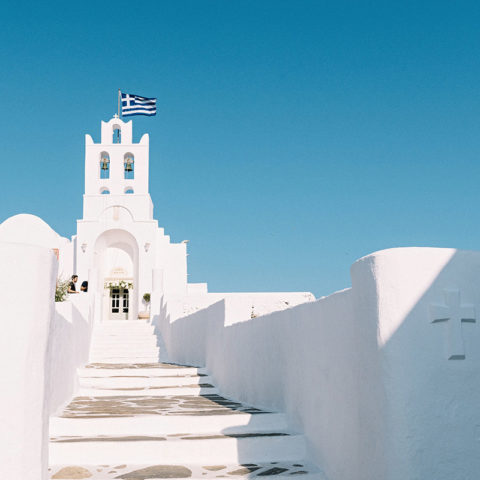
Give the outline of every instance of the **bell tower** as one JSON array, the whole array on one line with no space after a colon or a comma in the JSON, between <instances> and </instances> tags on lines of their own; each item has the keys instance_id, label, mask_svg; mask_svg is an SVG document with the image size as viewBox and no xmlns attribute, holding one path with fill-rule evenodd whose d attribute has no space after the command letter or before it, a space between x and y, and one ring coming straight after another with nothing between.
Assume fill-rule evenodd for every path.
<instances>
[{"instance_id":1,"label":"bell tower","mask_svg":"<svg viewBox=\"0 0 480 480\"><path fill-rule=\"evenodd\" d=\"M94 143L91 136L87 134L85 138L85 189L83 215L84 220L96 219L108 205L122 206L129 210L134 220L151 220L153 216L153 208L149 192L149 134L144 134L139 143L133 143L132 134L132 121L124 122L116 114L110 121L101 123L101 143Z\"/></svg>"},{"instance_id":2,"label":"bell tower","mask_svg":"<svg viewBox=\"0 0 480 480\"><path fill-rule=\"evenodd\" d=\"M81 281L88 279L88 288L94 298L95 321L116 320L134 320L145 315L144 294L151 294L152 316L160 307L160 297L164 294L184 295L187 291L187 262L186 243L173 243L153 217L153 205L149 192L149 136L145 133L137 144L132 141L132 121L125 122L116 115L107 122L101 122L101 143L95 143L90 135L85 135L85 192L83 198L83 218L77 221L77 234L75 238L73 269Z\"/></svg>"}]
</instances>

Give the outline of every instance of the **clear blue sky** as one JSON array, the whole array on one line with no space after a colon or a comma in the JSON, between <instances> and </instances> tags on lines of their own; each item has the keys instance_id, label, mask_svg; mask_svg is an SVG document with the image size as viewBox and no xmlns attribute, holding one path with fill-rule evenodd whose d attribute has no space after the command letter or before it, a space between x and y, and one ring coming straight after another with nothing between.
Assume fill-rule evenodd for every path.
<instances>
[{"instance_id":1,"label":"clear blue sky","mask_svg":"<svg viewBox=\"0 0 480 480\"><path fill-rule=\"evenodd\" d=\"M145 131L151 135L151 190L156 217L175 242L189 238L189 281L208 281L212 291L307 290L321 296L350 285L349 266L358 258L379 249L401 246L434 246L480 249L480 6L478 2L274 1L173 1L139 2L1 2L0 63L2 179L0 221L22 211L40 216L64 237L74 235L82 207L85 132L99 140L100 120L108 120L117 108L117 90L159 98L157 117L133 117L136 142Z\"/></svg>"}]
</instances>

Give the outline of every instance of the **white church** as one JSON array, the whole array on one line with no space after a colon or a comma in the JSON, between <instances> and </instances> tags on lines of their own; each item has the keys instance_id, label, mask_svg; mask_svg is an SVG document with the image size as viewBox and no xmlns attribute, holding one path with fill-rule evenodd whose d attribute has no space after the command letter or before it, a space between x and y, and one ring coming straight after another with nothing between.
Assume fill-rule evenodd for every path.
<instances>
[{"instance_id":1,"label":"white church","mask_svg":"<svg viewBox=\"0 0 480 480\"><path fill-rule=\"evenodd\" d=\"M91 288L98 296L98 319L136 319L142 308L142 298L145 293L160 292L186 295L188 291L186 242L173 244L153 216L153 205L149 190L149 135L144 133L139 143L132 143L132 121L125 122L115 117L101 125L101 143L95 144L89 134L85 139L85 191L83 203L83 218L77 221L77 234L73 239L73 259L72 270L82 279L88 278ZM128 286L121 289L120 284Z\"/></svg>"},{"instance_id":2,"label":"white church","mask_svg":"<svg viewBox=\"0 0 480 480\"><path fill-rule=\"evenodd\" d=\"M83 218L77 221L77 233L70 241L61 237L39 218L23 214L12 217L0 225L0 238L17 240L23 238L29 230L38 230L36 235L37 241L58 251L60 279L69 279L74 273L81 279L76 287L78 292L81 283L86 280L91 294L95 295L95 321L112 320L134 320L147 314L143 295L150 294L154 314L158 309L158 300L162 295L180 298L202 297L208 298L206 283L189 284L187 280L187 240L173 244L153 216L153 205L149 190L149 134L144 134L138 143L133 143L132 121L125 122L116 115L109 122L101 122L101 142L95 144L90 134L85 134L85 193L83 199ZM287 300L289 305L313 299L313 294L292 295ZM219 295L209 296L215 300Z\"/></svg>"},{"instance_id":3,"label":"white church","mask_svg":"<svg viewBox=\"0 0 480 480\"><path fill-rule=\"evenodd\" d=\"M133 143L132 124L116 117L101 123L101 141L95 144L90 134L85 136L85 190L82 216L72 239L62 238L40 218L22 212L0 223L0 295L2 386L0 401L0 463L5 477L25 480L76 479L240 478L275 477L280 480L297 476L306 480L477 480L480 470L480 329L477 318L480 307L480 253L446 248L397 248L371 253L351 265L351 286L318 300L309 292L209 292L206 284L187 283L187 241L173 244L154 218L149 188L149 135L144 133L139 143ZM57 282L74 274L88 283L88 291L59 302L53 301ZM25 282L37 286L26 291Z\"/></svg>"}]
</instances>

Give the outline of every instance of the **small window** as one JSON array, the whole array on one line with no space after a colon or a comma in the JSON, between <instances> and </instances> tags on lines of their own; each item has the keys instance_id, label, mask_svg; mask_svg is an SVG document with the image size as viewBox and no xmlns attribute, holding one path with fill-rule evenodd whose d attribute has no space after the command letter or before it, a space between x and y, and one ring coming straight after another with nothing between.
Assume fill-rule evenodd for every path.
<instances>
[{"instance_id":1,"label":"small window","mask_svg":"<svg viewBox=\"0 0 480 480\"><path fill-rule=\"evenodd\" d=\"M131 187L127 187L125 190L125 194L134 194L134 189Z\"/></svg>"},{"instance_id":2,"label":"small window","mask_svg":"<svg viewBox=\"0 0 480 480\"><path fill-rule=\"evenodd\" d=\"M124 178L127 179L134 179L134 155L130 153L126 153L124 156Z\"/></svg>"},{"instance_id":3,"label":"small window","mask_svg":"<svg viewBox=\"0 0 480 480\"><path fill-rule=\"evenodd\" d=\"M100 178L103 179L107 179L109 178L110 170L110 161L109 154L106 152L101 152L100 157Z\"/></svg>"},{"instance_id":4,"label":"small window","mask_svg":"<svg viewBox=\"0 0 480 480\"><path fill-rule=\"evenodd\" d=\"M103 194L110 194L110 192L108 188L104 187L102 189L101 187L100 193Z\"/></svg>"}]
</instances>

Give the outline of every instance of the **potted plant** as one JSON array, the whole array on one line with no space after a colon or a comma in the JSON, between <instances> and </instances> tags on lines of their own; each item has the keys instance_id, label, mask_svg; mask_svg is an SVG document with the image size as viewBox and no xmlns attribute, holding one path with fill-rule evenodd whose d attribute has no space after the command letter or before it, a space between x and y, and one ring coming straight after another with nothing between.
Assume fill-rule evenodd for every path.
<instances>
[{"instance_id":1,"label":"potted plant","mask_svg":"<svg viewBox=\"0 0 480 480\"><path fill-rule=\"evenodd\" d=\"M141 312L139 312L138 317L140 319L149 319L150 317L150 303L151 297L150 293L145 293L143 296L143 302L145 305L145 310Z\"/></svg>"}]
</instances>

